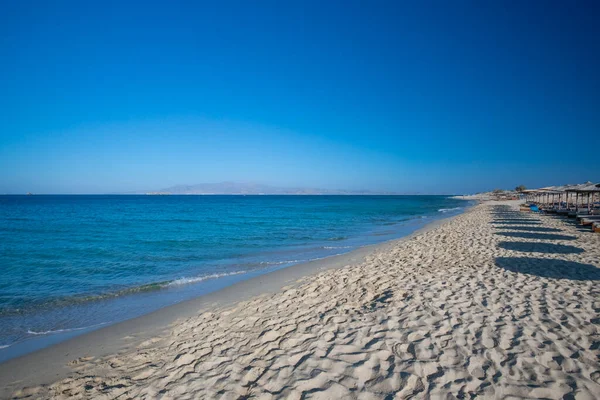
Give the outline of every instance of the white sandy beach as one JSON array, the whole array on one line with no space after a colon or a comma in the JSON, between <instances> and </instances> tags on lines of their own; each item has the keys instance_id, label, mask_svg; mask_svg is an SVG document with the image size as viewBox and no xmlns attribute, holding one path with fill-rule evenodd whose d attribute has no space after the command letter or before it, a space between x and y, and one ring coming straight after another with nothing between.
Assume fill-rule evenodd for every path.
<instances>
[{"instance_id":1,"label":"white sandy beach","mask_svg":"<svg viewBox=\"0 0 600 400\"><path fill-rule=\"evenodd\" d=\"M18 378L1 377L2 384L14 391L15 398L152 398L175 399L198 398L380 399L427 398L510 398L589 399L600 398L600 235L576 227L572 220L517 212L517 201L483 203L429 231L377 250L357 264L308 276L282 290L177 320L162 334L105 357L71 356L68 375L53 384L22 388Z\"/></svg>"}]
</instances>

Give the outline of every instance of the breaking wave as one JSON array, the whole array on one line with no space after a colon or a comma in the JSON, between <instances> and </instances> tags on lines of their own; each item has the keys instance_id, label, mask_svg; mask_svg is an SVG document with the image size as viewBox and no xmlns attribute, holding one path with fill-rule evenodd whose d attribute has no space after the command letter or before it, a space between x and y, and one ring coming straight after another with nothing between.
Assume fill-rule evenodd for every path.
<instances>
[{"instance_id":1,"label":"breaking wave","mask_svg":"<svg viewBox=\"0 0 600 400\"><path fill-rule=\"evenodd\" d=\"M195 283L200 282L211 279L215 279L224 277L242 274L249 271L234 271L236 272L224 273L220 273L200 276L194 277L184 277L168 282L162 286L165 286L163 287L182 285Z\"/></svg>"},{"instance_id":2,"label":"breaking wave","mask_svg":"<svg viewBox=\"0 0 600 400\"><path fill-rule=\"evenodd\" d=\"M107 324L105 323L99 323L101 324L97 324L89 326L83 327L64 329L51 330L39 332L34 331L30 330L27 330L27 333L31 335L37 335L35 336L69 332L76 331L78 331L93 328L101 326ZM4 348L2 347L0 346L0 348ZM3 347L7 347L9 346L5 346Z\"/></svg>"},{"instance_id":3,"label":"breaking wave","mask_svg":"<svg viewBox=\"0 0 600 400\"><path fill-rule=\"evenodd\" d=\"M455 211L463 209L463 207L453 207L455 208L451 208L445 209L443 208L438 210L438 212L445 213L453 211Z\"/></svg>"}]
</instances>

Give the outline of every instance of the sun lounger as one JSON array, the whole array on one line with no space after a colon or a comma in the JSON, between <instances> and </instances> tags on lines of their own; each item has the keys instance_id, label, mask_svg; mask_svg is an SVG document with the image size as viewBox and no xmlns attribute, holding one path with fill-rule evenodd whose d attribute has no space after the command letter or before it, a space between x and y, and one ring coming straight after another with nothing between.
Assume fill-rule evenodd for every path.
<instances>
[{"instance_id":1,"label":"sun lounger","mask_svg":"<svg viewBox=\"0 0 600 400\"><path fill-rule=\"evenodd\" d=\"M590 217L581 218L581 225L591 225L596 222L600 222L600 216L588 216Z\"/></svg>"},{"instance_id":2,"label":"sun lounger","mask_svg":"<svg viewBox=\"0 0 600 400\"><path fill-rule=\"evenodd\" d=\"M577 214L577 219L586 218L595 218L600 217L600 215L584 213L579 212L581 213Z\"/></svg>"},{"instance_id":3,"label":"sun lounger","mask_svg":"<svg viewBox=\"0 0 600 400\"><path fill-rule=\"evenodd\" d=\"M587 210L583 211L580 210L576 215L576 218L579 219L589 217L594 217L595 215L588 213Z\"/></svg>"}]
</instances>

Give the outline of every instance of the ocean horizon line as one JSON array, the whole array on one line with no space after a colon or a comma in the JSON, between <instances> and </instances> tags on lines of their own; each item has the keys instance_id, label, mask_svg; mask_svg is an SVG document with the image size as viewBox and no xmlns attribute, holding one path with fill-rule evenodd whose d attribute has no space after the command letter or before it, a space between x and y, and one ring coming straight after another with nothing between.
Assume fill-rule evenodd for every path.
<instances>
[{"instance_id":1,"label":"ocean horizon line","mask_svg":"<svg viewBox=\"0 0 600 400\"><path fill-rule=\"evenodd\" d=\"M2 193L0 196L110 196L197 196L463 196L463 193L389 193L385 192L361 193L152 193L147 193Z\"/></svg>"}]
</instances>

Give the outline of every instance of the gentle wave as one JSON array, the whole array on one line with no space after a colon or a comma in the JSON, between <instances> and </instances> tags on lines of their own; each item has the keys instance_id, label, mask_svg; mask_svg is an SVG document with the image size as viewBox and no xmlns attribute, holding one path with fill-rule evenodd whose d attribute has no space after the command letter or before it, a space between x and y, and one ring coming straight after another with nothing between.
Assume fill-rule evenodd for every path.
<instances>
[{"instance_id":1,"label":"gentle wave","mask_svg":"<svg viewBox=\"0 0 600 400\"><path fill-rule=\"evenodd\" d=\"M245 271L236 271L228 273L221 273L205 275L194 277L184 277L169 281L163 281L150 283L101 294L85 296L72 297L55 299L47 303L37 303L33 309L39 309L42 307L52 305L56 307L61 306L67 306L105 300L140 293L158 291L174 286L197 283L207 280L246 273L251 271L247 270ZM0 316L17 315L27 311L27 309L0 309ZM45 334L46 332L39 333L35 332L27 332L34 335L39 334ZM75 328L77 329L85 329L86 328Z\"/></svg>"},{"instance_id":2,"label":"gentle wave","mask_svg":"<svg viewBox=\"0 0 600 400\"><path fill-rule=\"evenodd\" d=\"M106 322L102 323L84 327L73 328L67 329L63 329L51 330L40 332L36 332L31 330L27 330L27 333L31 335L37 335L35 336L52 334L69 332L73 331L77 331L98 327L106 324ZM9 346L4 346L7 347Z\"/></svg>"},{"instance_id":3,"label":"gentle wave","mask_svg":"<svg viewBox=\"0 0 600 400\"><path fill-rule=\"evenodd\" d=\"M189 278L185 277L171 281L163 286L173 286L189 284L201 282L210 279L214 279L246 273L249 271L234 271L236 272L227 273L213 274Z\"/></svg>"},{"instance_id":4,"label":"gentle wave","mask_svg":"<svg viewBox=\"0 0 600 400\"><path fill-rule=\"evenodd\" d=\"M463 207L453 207L455 208L451 208L445 209L443 208L438 210L438 212L446 213L447 212L459 210L463 209Z\"/></svg>"},{"instance_id":5,"label":"gentle wave","mask_svg":"<svg viewBox=\"0 0 600 400\"><path fill-rule=\"evenodd\" d=\"M286 260L282 261L265 261L258 263L261 265L280 265L298 263L311 261L313 260Z\"/></svg>"},{"instance_id":6,"label":"gentle wave","mask_svg":"<svg viewBox=\"0 0 600 400\"><path fill-rule=\"evenodd\" d=\"M321 248L326 249L346 249L354 247L352 246L324 246Z\"/></svg>"}]
</instances>

